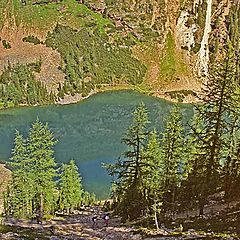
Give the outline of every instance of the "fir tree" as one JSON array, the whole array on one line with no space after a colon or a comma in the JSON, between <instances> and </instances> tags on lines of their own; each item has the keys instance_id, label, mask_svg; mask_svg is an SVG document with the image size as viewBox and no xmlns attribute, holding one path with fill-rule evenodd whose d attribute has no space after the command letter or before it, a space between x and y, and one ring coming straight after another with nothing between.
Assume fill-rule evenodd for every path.
<instances>
[{"instance_id":1,"label":"fir tree","mask_svg":"<svg viewBox=\"0 0 240 240\"><path fill-rule=\"evenodd\" d=\"M34 191L35 195L34 204L35 214L40 216L40 218L45 214L50 214L54 212L55 204L55 200L54 191L55 185L54 178L57 176L55 168L56 166L55 160L53 155L54 151L53 148L56 143L53 134L49 129L47 124L43 124L38 119L33 123L29 133L27 150L30 161L31 167L29 171L33 180L34 184Z\"/></svg>"},{"instance_id":2,"label":"fir tree","mask_svg":"<svg viewBox=\"0 0 240 240\"><path fill-rule=\"evenodd\" d=\"M63 164L62 166L60 178L60 195L59 206L61 211L65 210L67 213L71 212L80 205L81 202L83 197L83 190L81 182L81 178L79 174L77 166L75 164L74 160L70 160L69 164Z\"/></svg>"},{"instance_id":3,"label":"fir tree","mask_svg":"<svg viewBox=\"0 0 240 240\"><path fill-rule=\"evenodd\" d=\"M184 129L182 123L182 117L180 112L179 107L175 106L171 111L170 115L168 119L161 143L162 171L162 176L160 182L161 187L163 192L163 208L166 210L170 210L173 214L176 209L176 199L177 189L180 185L182 177L184 170L183 168L184 164L184 133Z\"/></svg>"},{"instance_id":4,"label":"fir tree","mask_svg":"<svg viewBox=\"0 0 240 240\"><path fill-rule=\"evenodd\" d=\"M128 150L124 153L123 158L119 158L116 164L107 166L111 175L115 177L114 186L115 184L114 190L115 188L114 196L116 200L117 207L117 211L122 215L124 219L134 219L142 215L145 210L146 210L147 206L146 198L144 197L143 182L145 170L146 163L143 158L142 153L144 148L146 144L146 140L148 133L146 129L148 122L149 124L147 110L143 104L139 105L133 113L133 122L128 129L126 134L122 140L127 146Z\"/></svg>"}]
</instances>

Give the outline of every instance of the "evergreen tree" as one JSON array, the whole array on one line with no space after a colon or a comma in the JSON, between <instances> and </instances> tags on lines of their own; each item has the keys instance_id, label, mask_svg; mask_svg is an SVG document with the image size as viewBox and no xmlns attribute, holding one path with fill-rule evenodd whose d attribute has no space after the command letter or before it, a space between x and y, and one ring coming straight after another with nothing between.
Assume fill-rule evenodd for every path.
<instances>
[{"instance_id":1,"label":"evergreen tree","mask_svg":"<svg viewBox=\"0 0 240 240\"><path fill-rule=\"evenodd\" d=\"M18 217L22 217L31 216L32 209L31 208L32 184L32 180L28 174L29 160L27 154L26 146L26 142L21 134L17 131L15 137L14 148L12 152L11 162L9 164L12 170L12 177L11 186L9 186L8 193L5 197L8 198L8 206L5 208L11 208L10 212L8 209L4 209L9 213L13 214L13 216Z\"/></svg>"},{"instance_id":2,"label":"evergreen tree","mask_svg":"<svg viewBox=\"0 0 240 240\"><path fill-rule=\"evenodd\" d=\"M236 190L240 183L240 131L239 127L240 123L240 87L240 63L239 59L240 35L240 27L239 23L240 15L240 4L237 0L231 8L227 24L228 31L229 35L229 39L227 39L226 51L225 53L228 57L231 63L228 75L229 81L232 80L233 90L232 96L234 101L231 101L231 105L227 120L228 120L227 128L224 135L225 141L225 146L223 155L224 161L224 166L222 170L222 188L225 192L225 200L230 200L237 197L240 197L240 193Z\"/></svg>"},{"instance_id":3,"label":"evergreen tree","mask_svg":"<svg viewBox=\"0 0 240 240\"><path fill-rule=\"evenodd\" d=\"M176 200L177 190L180 185L184 171L184 161L185 163L184 154L184 130L182 122L182 117L178 106L175 106L171 111L170 115L168 119L161 143L162 172L162 176L160 182L161 187L163 192L163 206L164 210L170 210L173 214L176 209Z\"/></svg>"},{"instance_id":4,"label":"evergreen tree","mask_svg":"<svg viewBox=\"0 0 240 240\"><path fill-rule=\"evenodd\" d=\"M146 164L144 174L143 182L144 198L145 196L147 202L148 212L150 215L154 214L154 219L157 230L159 228L157 215L161 211L160 207L162 206L162 196L163 192L161 188L160 182L162 177L163 165L161 154L161 150L156 130L150 132L147 145L145 149L143 149L143 158Z\"/></svg>"},{"instance_id":5,"label":"evergreen tree","mask_svg":"<svg viewBox=\"0 0 240 240\"><path fill-rule=\"evenodd\" d=\"M224 190L225 194L225 200L227 201L232 200L237 197L239 198L240 196L240 192L235 190L239 187L240 181L240 131L238 126L240 126L240 118L239 120L240 113L234 117L230 117L232 121L230 124L230 128L226 132L224 137L226 138L226 143L225 150L223 153L224 162L222 170L222 189Z\"/></svg>"},{"instance_id":6,"label":"evergreen tree","mask_svg":"<svg viewBox=\"0 0 240 240\"><path fill-rule=\"evenodd\" d=\"M54 178L57 176L55 168L56 166L55 160L53 155L54 151L53 148L56 143L53 134L49 129L47 124L43 124L38 119L33 123L29 132L28 143L28 151L29 157L31 161L31 166L30 173L33 177L35 192L35 204L36 214L40 214L41 217L45 213L52 213L54 209L54 191L55 185Z\"/></svg>"},{"instance_id":7,"label":"evergreen tree","mask_svg":"<svg viewBox=\"0 0 240 240\"><path fill-rule=\"evenodd\" d=\"M124 153L123 158L119 158L116 164L107 166L110 173L114 178L114 196L116 201L117 209L118 213L123 216L124 219L134 219L142 215L145 210L146 210L147 206L146 197L145 199L143 185L146 163L143 158L142 151L145 147L148 133L146 128L148 123L149 124L147 111L143 103L136 108L133 114L133 122L128 129L127 132L122 140L127 146L128 150Z\"/></svg>"},{"instance_id":8,"label":"evergreen tree","mask_svg":"<svg viewBox=\"0 0 240 240\"><path fill-rule=\"evenodd\" d=\"M71 212L80 205L81 202L83 197L83 190L81 182L81 178L79 174L77 166L75 164L74 160L70 160L69 164L63 164L62 166L60 178L60 195L59 206L61 211L65 210L67 213Z\"/></svg>"},{"instance_id":9,"label":"evergreen tree","mask_svg":"<svg viewBox=\"0 0 240 240\"><path fill-rule=\"evenodd\" d=\"M200 99L202 103L196 107L197 120L199 124L197 128L192 128L195 139L195 146L197 146L197 151L195 155L192 168L192 172L189 177L190 185L192 185L193 196L195 196L199 206L199 214L203 214L204 205L207 203L207 197L211 194L215 193L217 188L220 187L220 175L221 167L220 163L228 163L226 152L226 147L233 141L232 136L229 135L229 131L233 133L238 125L234 125L234 116L240 116L237 112L239 99L238 89L239 81L239 77L236 73L238 68L239 63L234 52L233 48L228 40L226 40L225 48L222 48L222 54L221 59L216 60L215 64L210 69L210 73L208 80L204 85L203 94Z\"/></svg>"}]
</instances>

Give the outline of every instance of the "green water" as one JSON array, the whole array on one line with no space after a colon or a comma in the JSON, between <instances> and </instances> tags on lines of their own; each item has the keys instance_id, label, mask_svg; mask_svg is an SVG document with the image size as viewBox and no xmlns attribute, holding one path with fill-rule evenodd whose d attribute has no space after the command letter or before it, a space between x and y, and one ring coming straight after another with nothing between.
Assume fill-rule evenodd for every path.
<instances>
[{"instance_id":1,"label":"green water","mask_svg":"<svg viewBox=\"0 0 240 240\"><path fill-rule=\"evenodd\" d=\"M158 130L162 130L164 125L164 120L167 116L173 104L167 101L152 97L146 96L136 92L130 91L116 91L101 93L93 96L88 99L76 104L57 106L27 107L4 110L0 111L0 159L7 160L10 156L13 143L15 128L25 135L25 136L31 124L37 117L43 122L48 122L50 127L59 141L55 148L55 155L57 162L65 162L71 159L75 159L79 167L83 180L84 186L90 191L94 191L98 197L104 197L109 193L110 180L106 172L101 166L101 162L112 162L124 151L125 146L121 144L121 138L131 121L131 114L134 109L140 102L144 102L149 110L151 123L150 128L154 127ZM192 114L192 108L188 105L181 105L183 114L185 119L189 119Z\"/></svg>"}]
</instances>

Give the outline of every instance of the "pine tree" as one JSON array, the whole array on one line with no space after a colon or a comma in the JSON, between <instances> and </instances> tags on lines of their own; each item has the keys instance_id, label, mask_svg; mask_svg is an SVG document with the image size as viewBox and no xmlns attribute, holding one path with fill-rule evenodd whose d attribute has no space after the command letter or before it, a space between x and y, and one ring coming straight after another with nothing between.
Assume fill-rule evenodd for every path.
<instances>
[{"instance_id":1,"label":"pine tree","mask_svg":"<svg viewBox=\"0 0 240 240\"><path fill-rule=\"evenodd\" d=\"M231 141L228 131L235 131L237 126L232 124L234 116L239 116L237 109L239 98L238 90L239 78L238 74L236 74L239 64L228 38L226 41L225 48L222 48L222 56L212 65L209 77L203 88L203 95L200 97L202 104L196 106L197 121L199 121L198 128L192 128L195 139L195 146L197 146L197 151L195 155L191 174L189 180L193 186L192 187L193 195L197 196L195 201L198 201L199 209L199 214L202 215L203 213L204 206L207 202L207 198L210 194L215 193L218 187L220 187L220 175L221 167L220 163L227 163L226 154L226 146L229 146L228 142Z\"/></svg>"},{"instance_id":2,"label":"pine tree","mask_svg":"<svg viewBox=\"0 0 240 240\"><path fill-rule=\"evenodd\" d=\"M53 134L49 129L47 124L43 124L38 119L33 123L29 133L27 150L30 161L31 167L29 173L34 183L34 189L35 197L33 202L34 204L35 214L41 218L45 214L52 214L55 209L55 183L54 178L57 176L55 167L56 167L54 156L53 157L54 152L53 148L56 143Z\"/></svg>"},{"instance_id":3,"label":"pine tree","mask_svg":"<svg viewBox=\"0 0 240 240\"><path fill-rule=\"evenodd\" d=\"M67 164L63 164L62 166L60 178L60 195L59 206L61 211L66 211L67 213L71 212L79 206L83 198L83 190L81 182L81 178L79 174L78 169L73 159Z\"/></svg>"},{"instance_id":4,"label":"pine tree","mask_svg":"<svg viewBox=\"0 0 240 240\"><path fill-rule=\"evenodd\" d=\"M171 111L170 115L168 119L161 143L161 147L162 167L163 167L162 171L162 175L160 184L163 192L163 206L164 210L170 210L173 214L176 209L176 200L177 190L181 183L182 177L184 170L183 168L185 160L184 157L184 130L182 122L182 117L178 106L175 106Z\"/></svg>"},{"instance_id":5,"label":"pine tree","mask_svg":"<svg viewBox=\"0 0 240 240\"><path fill-rule=\"evenodd\" d=\"M117 209L118 213L123 216L124 219L134 219L142 215L145 210L146 210L147 206L146 198L144 197L143 182L146 163L143 159L142 152L146 144L146 140L148 133L146 128L148 123L149 124L147 111L143 103L136 108L133 114L133 122L128 129L127 132L122 140L122 142L126 144L129 149L124 153L123 158L119 158L116 164L107 166L110 173L114 178L114 186L115 192L113 193L116 201Z\"/></svg>"}]
</instances>

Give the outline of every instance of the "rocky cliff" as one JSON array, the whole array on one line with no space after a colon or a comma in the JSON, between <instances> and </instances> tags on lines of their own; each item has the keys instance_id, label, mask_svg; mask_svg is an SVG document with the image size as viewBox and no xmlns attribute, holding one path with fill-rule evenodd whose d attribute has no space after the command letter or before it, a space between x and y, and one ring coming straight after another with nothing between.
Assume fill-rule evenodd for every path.
<instances>
[{"instance_id":1,"label":"rocky cliff","mask_svg":"<svg viewBox=\"0 0 240 240\"><path fill-rule=\"evenodd\" d=\"M239 0L136 0L120 0L116 1L108 0L45 0L32 1L28 0L0 0L0 24L1 30L0 34L2 43L0 47L0 70L9 63L27 63L42 58L43 62L41 70L36 79L45 82L48 88L56 92L60 91L59 86L65 85L65 90L66 95L82 94L83 89L88 88L87 92L98 89L98 84L121 85L132 83L126 78L137 79L140 81L134 81L141 90L158 96L162 96L179 100L191 101L200 90L202 81L209 75L209 65L221 54L219 50L228 37L239 51L238 38L231 38L233 32L239 32L240 4ZM97 30L99 34L98 39L91 44L97 46L96 42L105 42L106 52L99 53L99 58L95 56L86 57L80 50L76 55L77 50L72 50L67 53L60 49L63 43L53 44L59 38L63 38L64 30L58 27L58 34L52 35L51 44L46 44L47 35L55 29L57 24L69 27L75 31L93 32ZM107 51L109 60L113 54L121 53L111 61L119 61L118 57L122 59L123 69L118 73L114 68L121 69L120 65L109 67L113 72L110 77L96 71L95 66L101 68L105 63L100 66L94 60L99 61L107 56ZM90 62L86 67L83 63L81 70L69 69L70 65L79 66L81 57ZM22 41L28 36L36 37L40 44L36 44L30 41ZM132 56L137 60L127 71L132 74L124 74L124 69L133 61ZM83 79L81 83L71 82L73 77ZM90 52L98 51L94 46L86 55L95 55ZM68 59L73 51L75 55L74 60ZM76 45L78 40L74 38L70 40ZM109 62L104 71L108 71ZM88 82L95 85L91 87ZM66 80L70 83L65 84Z\"/></svg>"}]
</instances>

